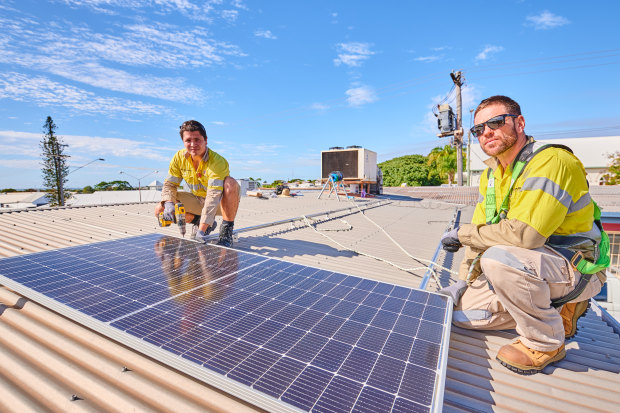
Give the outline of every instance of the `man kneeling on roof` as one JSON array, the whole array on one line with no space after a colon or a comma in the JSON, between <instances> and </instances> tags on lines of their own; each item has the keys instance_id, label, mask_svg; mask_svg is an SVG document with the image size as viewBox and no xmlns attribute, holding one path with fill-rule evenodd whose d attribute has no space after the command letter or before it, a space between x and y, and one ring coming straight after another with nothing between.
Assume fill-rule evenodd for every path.
<instances>
[{"instance_id":1,"label":"man kneeling on roof","mask_svg":"<svg viewBox=\"0 0 620 413\"><path fill-rule=\"evenodd\" d=\"M179 150L174 156L170 163L168 176L163 186L161 201L155 208L155 216L163 211L163 217L168 221L174 221L175 213L175 203L180 202L184 205L186 212L186 222L194 225L192 237L201 242L207 242L208 235L216 227L215 216L220 214L223 219L217 244L232 248L234 221L240 201L240 187L237 181L229 175L229 166L227 160L207 147L207 136L206 131L202 124L194 120L190 120L183 123L180 127L180 133L185 149ZM177 190L183 179L192 192L183 192Z\"/></svg>"},{"instance_id":2,"label":"man kneeling on roof","mask_svg":"<svg viewBox=\"0 0 620 413\"><path fill-rule=\"evenodd\" d=\"M577 321L587 310L590 298L599 292L606 280L605 269L609 264L609 241L600 224L600 210L590 196L584 167L566 146L558 145L541 145L525 133L525 121L517 102L505 96L493 96L481 101L475 112L475 126L470 130L478 139L482 150L492 158L484 162L490 167L482 173L479 189L481 199L476 206L471 224L456 227L444 234L441 241L445 250L453 252L466 245L465 257L460 267L459 281L440 291L454 298L453 324L464 328L487 330L516 329L520 339L500 348L496 358L506 367L523 375L541 371L544 367L565 357L564 341L575 334Z\"/></svg>"}]
</instances>

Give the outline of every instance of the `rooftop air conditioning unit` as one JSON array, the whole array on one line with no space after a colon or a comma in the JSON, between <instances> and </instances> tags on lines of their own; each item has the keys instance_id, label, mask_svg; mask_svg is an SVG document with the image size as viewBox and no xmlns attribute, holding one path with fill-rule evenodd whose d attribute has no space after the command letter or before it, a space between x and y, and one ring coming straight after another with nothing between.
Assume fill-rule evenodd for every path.
<instances>
[{"instance_id":1,"label":"rooftop air conditioning unit","mask_svg":"<svg viewBox=\"0 0 620 413\"><path fill-rule=\"evenodd\" d=\"M348 179L376 183L377 177L377 153L361 147L356 148L338 149L332 149L321 152L322 165L321 170L321 176L324 180L328 178L330 173L336 171L342 172L343 178Z\"/></svg>"}]
</instances>

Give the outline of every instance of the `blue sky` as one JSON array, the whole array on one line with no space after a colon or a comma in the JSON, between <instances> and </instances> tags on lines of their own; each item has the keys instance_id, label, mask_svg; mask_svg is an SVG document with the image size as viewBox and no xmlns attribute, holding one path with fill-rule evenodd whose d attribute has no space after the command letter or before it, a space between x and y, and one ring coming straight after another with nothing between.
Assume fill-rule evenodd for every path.
<instances>
[{"instance_id":1,"label":"blue sky","mask_svg":"<svg viewBox=\"0 0 620 413\"><path fill-rule=\"evenodd\" d=\"M434 147L448 142L436 137L436 122L431 110L451 89L450 71L462 69L467 83L463 89L464 126L470 125L469 111L483 98L497 93L511 96L521 104L526 120L526 131L541 138L620 135L619 29L617 25L620 3L612 0L587 3L576 1L401 1L97 0L0 0L0 188L42 187L39 144L46 116L52 116L66 144L72 170L99 157L106 158L69 174L69 188L118 179L138 183L120 170L146 181L165 178L170 157L182 147L177 127L186 119L197 119L206 126L209 146L228 159L234 178L259 177L267 180L320 177L320 151L333 146L359 145L377 152L380 161L407 154L427 154Z\"/></svg>"}]
</instances>

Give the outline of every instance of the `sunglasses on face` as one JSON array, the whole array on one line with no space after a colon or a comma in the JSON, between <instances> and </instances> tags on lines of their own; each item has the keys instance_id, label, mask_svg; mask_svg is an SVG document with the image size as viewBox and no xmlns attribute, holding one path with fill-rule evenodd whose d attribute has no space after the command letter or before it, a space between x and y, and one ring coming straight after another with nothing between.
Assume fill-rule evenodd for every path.
<instances>
[{"instance_id":1,"label":"sunglasses on face","mask_svg":"<svg viewBox=\"0 0 620 413\"><path fill-rule=\"evenodd\" d=\"M503 114L494 117L482 123L474 125L470 130L473 135L477 138L483 134L485 129L485 125L489 127L492 131L493 130L497 129L505 125L505 121L506 117L511 117L515 118L520 115L507 114Z\"/></svg>"}]
</instances>

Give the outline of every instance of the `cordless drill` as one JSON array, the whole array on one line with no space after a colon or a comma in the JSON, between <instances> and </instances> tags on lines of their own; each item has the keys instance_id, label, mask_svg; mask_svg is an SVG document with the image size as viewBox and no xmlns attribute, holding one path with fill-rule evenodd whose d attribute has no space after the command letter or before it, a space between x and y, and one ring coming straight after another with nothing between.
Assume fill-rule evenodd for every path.
<instances>
[{"instance_id":1,"label":"cordless drill","mask_svg":"<svg viewBox=\"0 0 620 413\"><path fill-rule=\"evenodd\" d=\"M175 204L175 214L176 222L183 237L185 236L186 232L186 220L185 216L186 212L183 204L179 202Z\"/></svg>"},{"instance_id":2,"label":"cordless drill","mask_svg":"<svg viewBox=\"0 0 620 413\"><path fill-rule=\"evenodd\" d=\"M174 221L169 221L165 219L161 211L158 217L158 222L160 227L166 227L170 225L174 222L176 222L183 237L185 236L186 232L186 224L185 213L186 213L184 205L179 202L175 204L175 217Z\"/></svg>"}]
</instances>

